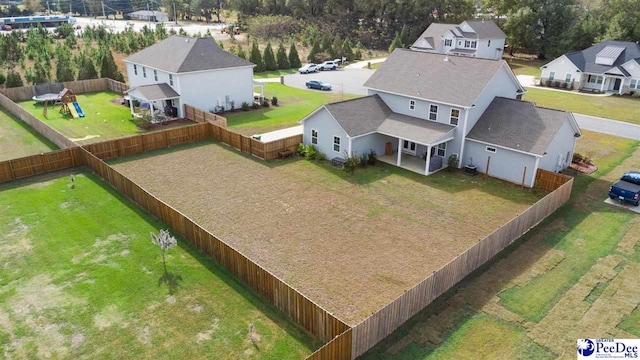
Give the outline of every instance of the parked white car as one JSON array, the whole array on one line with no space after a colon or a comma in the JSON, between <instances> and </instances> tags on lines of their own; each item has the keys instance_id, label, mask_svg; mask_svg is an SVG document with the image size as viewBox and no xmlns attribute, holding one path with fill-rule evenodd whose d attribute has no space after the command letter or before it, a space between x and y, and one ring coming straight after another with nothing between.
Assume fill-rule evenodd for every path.
<instances>
[{"instance_id":1,"label":"parked white car","mask_svg":"<svg viewBox=\"0 0 640 360\"><path fill-rule=\"evenodd\" d=\"M297 70L302 74L306 74L319 71L318 70L318 68L316 64L315 63L311 63L305 65Z\"/></svg>"},{"instance_id":2,"label":"parked white car","mask_svg":"<svg viewBox=\"0 0 640 360\"><path fill-rule=\"evenodd\" d=\"M329 70L335 70L338 68L338 64L336 62L332 61L326 61L319 65L318 64L318 68L320 71Z\"/></svg>"}]
</instances>

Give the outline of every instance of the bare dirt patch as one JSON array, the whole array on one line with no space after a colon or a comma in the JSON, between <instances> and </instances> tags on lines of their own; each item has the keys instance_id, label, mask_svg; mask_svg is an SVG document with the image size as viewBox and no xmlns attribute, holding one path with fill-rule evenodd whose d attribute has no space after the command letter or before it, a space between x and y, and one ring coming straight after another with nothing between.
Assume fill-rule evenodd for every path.
<instances>
[{"instance_id":1,"label":"bare dirt patch","mask_svg":"<svg viewBox=\"0 0 640 360\"><path fill-rule=\"evenodd\" d=\"M515 201L482 190L482 181L475 185L461 175L451 174L457 188L425 178L381 166L369 182L357 183L340 178L334 171L307 161L291 161L280 164L254 161L217 144L208 144L115 165L117 169L233 246L348 323L356 323L386 304L445 264L457 255L529 206L534 201Z\"/></svg>"}]
</instances>

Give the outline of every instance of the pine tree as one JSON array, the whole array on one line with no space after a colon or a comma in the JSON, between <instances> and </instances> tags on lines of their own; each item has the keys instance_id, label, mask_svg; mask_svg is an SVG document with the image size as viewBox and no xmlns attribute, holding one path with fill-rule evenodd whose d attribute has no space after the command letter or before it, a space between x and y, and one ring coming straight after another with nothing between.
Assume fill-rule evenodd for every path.
<instances>
[{"instance_id":1,"label":"pine tree","mask_svg":"<svg viewBox=\"0 0 640 360\"><path fill-rule=\"evenodd\" d=\"M275 58L272 47L270 42L268 42L263 55L263 62L264 60L266 70L271 71L277 70L278 69L278 65Z\"/></svg>"},{"instance_id":2,"label":"pine tree","mask_svg":"<svg viewBox=\"0 0 640 360\"><path fill-rule=\"evenodd\" d=\"M82 63L80 67L79 67L77 79L80 80L94 79L98 78L97 71L93 62L90 57L86 56L82 56Z\"/></svg>"},{"instance_id":3,"label":"pine tree","mask_svg":"<svg viewBox=\"0 0 640 360\"><path fill-rule=\"evenodd\" d=\"M288 56L291 68L299 68L301 65L301 61L300 59L294 42L292 42L290 48Z\"/></svg>"},{"instance_id":4,"label":"pine tree","mask_svg":"<svg viewBox=\"0 0 640 360\"><path fill-rule=\"evenodd\" d=\"M59 82L73 81L75 78L73 66L71 58L71 54L70 50L66 47L59 47L57 51L56 60L56 81Z\"/></svg>"},{"instance_id":5,"label":"pine tree","mask_svg":"<svg viewBox=\"0 0 640 360\"><path fill-rule=\"evenodd\" d=\"M109 78L117 81L124 82L124 78L122 73L118 69L114 59L111 51L107 48L103 49L104 53L102 57L100 75L103 78Z\"/></svg>"},{"instance_id":6,"label":"pine tree","mask_svg":"<svg viewBox=\"0 0 640 360\"><path fill-rule=\"evenodd\" d=\"M403 48L408 46L409 44L409 30L406 24L402 27L399 37L399 38Z\"/></svg>"},{"instance_id":7,"label":"pine tree","mask_svg":"<svg viewBox=\"0 0 640 360\"><path fill-rule=\"evenodd\" d=\"M354 57L352 58L359 60L363 59L362 58L362 53L360 49L359 48L355 50Z\"/></svg>"},{"instance_id":8,"label":"pine tree","mask_svg":"<svg viewBox=\"0 0 640 360\"><path fill-rule=\"evenodd\" d=\"M241 58L246 60L247 58L247 56L241 45L238 45L237 56Z\"/></svg>"},{"instance_id":9,"label":"pine tree","mask_svg":"<svg viewBox=\"0 0 640 360\"><path fill-rule=\"evenodd\" d=\"M397 48L402 48L402 46L400 38L400 35L397 31L394 38L394 39L390 45L388 50L390 54L391 53Z\"/></svg>"},{"instance_id":10,"label":"pine tree","mask_svg":"<svg viewBox=\"0 0 640 360\"><path fill-rule=\"evenodd\" d=\"M331 39L325 34L324 34L321 40L321 44L320 42L322 52L329 52L331 47Z\"/></svg>"},{"instance_id":11,"label":"pine tree","mask_svg":"<svg viewBox=\"0 0 640 360\"><path fill-rule=\"evenodd\" d=\"M14 71L15 70L9 70L6 77L6 82L5 84L7 88L17 87L21 87L25 85L24 84L22 78L19 73Z\"/></svg>"},{"instance_id":12,"label":"pine tree","mask_svg":"<svg viewBox=\"0 0 640 360\"><path fill-rule=\"evenodd\" d=\"M277 57L278 68L281 69L287 69L291 68L291 65L287 57L286 50L283 43L281 41L280 43L277 52L276 58Z\"/></svg>"},{"instance_id":13,"label":"pine tree","mask_svg":"<svg viewBox=\"0 0 640 360\"><path fill-rule=\"evenodd\" d=\"M265 70L265 65L263 61L261 53L260 53L258 45L256 41L254 41L251 49L249 61L250 61L256 65L254 69L254 72L264 72Z\"/></svg>"},{"instance_id":14,"label":"pine tree","mask_svg":"<svg viewBox=\"0 0 640 360\"><path fill-rule=\"evenodd\" d=\"M315 62L315 58L317 54L321 52L320 47L319 41L317 40L316 39L313 43L312 47L309 54L307 58L307 60L311 62Z\"/></svg>"},{"instance_id":15,"label":"pine tree","mask_svg":"<svg viewBox=\"0 0 640 360\"><path fill-rule=\"evenodd\" d=\"M351 42L349 39L345 39L342 45L342 56L347 58L347 60L352 60L356 58L360 59L362 57L355 57L353 51L352 47Z\"/></svg>"},{"instance_id":16,"label":"pine tree","mask_svg":"<svg viewBox=\"0 0 640 360\"><path fill-rule=\"evenodd\" d=\"M40 59L36 59L34 66L32 70L27 70L25 77L32 85L49 82L50 75L49 68L45 67L44 61Z\"/></svg>"}]
</instances>

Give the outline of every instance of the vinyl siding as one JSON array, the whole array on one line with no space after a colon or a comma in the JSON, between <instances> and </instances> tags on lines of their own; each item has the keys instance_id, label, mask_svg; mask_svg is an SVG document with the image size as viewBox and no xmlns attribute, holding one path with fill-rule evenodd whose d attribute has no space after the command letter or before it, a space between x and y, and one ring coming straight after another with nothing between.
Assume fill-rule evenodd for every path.
<instances>
[{"instance_id":1,"label":"vinyl siding","mask_svg":"<svg viewBox=\"0 0 640 360\"><path fill-rule=\"evenodd\" d=\"M314 145L320 152L324 153L327 159L338 157L344 158L348 151L348 136L326 109L323 108L309 117L304 121L303 132L303 143L307 145L311 144L311 137L312 129L318 130L318 143ZM335 152L333 148L333 135L341 137L341 144L339 152Z\"/></svg>"},{"instance_id":2,"label":"vinyl siding","mask_svg":"<svg viewBox=\"0 0 640 360\"><path fill-rule=\"evenodd\" d=\"M547 154L542 157L539 163L539 168L549 171L556 172L563 170L570 165L576 140L574 134L576 134L568 120L566 121L555 135L552 141L546 151ZM560 164L558 158L560 157Z\"/></svg>"},{"instance_id":3,"label":"vinyl siding","mask_svg":"<svg viewBox=\"0 0 640 360\"><path fill-rule=\"evenodd\" d=\"M531 187L535 179L534 169L535 165L535 157L533 156L501 148L497 148L496 153L491 153L485 150L487 145L468 140L466 140L465 151L463 162L464 165L472 164L476 166L478 171L485 174L487 170L487 159L491 157L488 175L501 179L521 185L525 166L526 166L526 174L525 185Z\"/></svg>"}]
</instances>

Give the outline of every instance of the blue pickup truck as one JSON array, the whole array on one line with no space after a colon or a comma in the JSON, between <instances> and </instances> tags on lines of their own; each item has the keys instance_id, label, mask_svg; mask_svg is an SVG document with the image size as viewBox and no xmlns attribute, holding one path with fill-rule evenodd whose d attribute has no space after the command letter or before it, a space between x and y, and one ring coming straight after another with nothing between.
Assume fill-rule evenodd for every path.
<instances>
[{"instance_id":1,"label":"blue pickup truck","mask_svg":"<svg viewBox=\"0 0 640 360\"><path fill-rule=\"evenodd\" d=\"M638 206L640 203L640 172L634 172L629 172L623 175L622 178L615 183L610 187L609 194L610 198L613 199L623 201Z\"/></svg>"}]
</instances>

